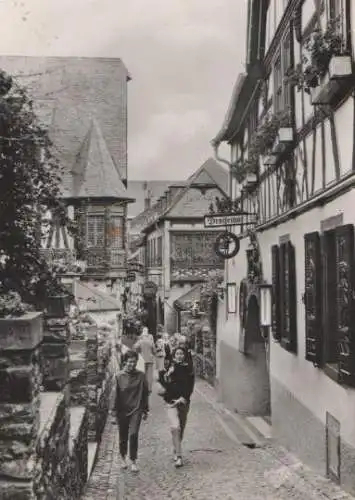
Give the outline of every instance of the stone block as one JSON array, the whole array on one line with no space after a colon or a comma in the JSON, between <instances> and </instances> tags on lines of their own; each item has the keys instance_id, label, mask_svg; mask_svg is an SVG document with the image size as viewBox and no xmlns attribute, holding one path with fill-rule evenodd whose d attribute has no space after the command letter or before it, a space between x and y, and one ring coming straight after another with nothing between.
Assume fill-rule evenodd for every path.
<instances>
[{"instance_id":1,"label":"stone block","mask_svg":"<svg viewBox=\"0 0 355 500\"><path fill-rule=\"evenodd\" d=\"M41 351L41 361L42 383L45 390L61 390L68 381L69 371L69 353L67 344L61 343L43 343Z\"/></svg>"},{"instance_id":2,"label":"stone block","mask_svg":"<svg viewBox=\"0 0 355 500\"><path fill-rule=\"evenodd\" d=\"M44 342L55 343L66 343L70 341L70 324L68 316L63 318L45 318L44 323L43 338Z\"/></svg>"},{"instance_id":3,"label":"stone block","mask_svg":"<svg viewBox=\"0 0 355 500\"><path fill-rule=\"evenodd\" d=\"M28 366L18 366L10 367L0 371L0 403L12 403L31 402L34 397L39 393L40 373L38 365L30 365Z\"/></svg>"},{"instance_id":4,"label":"stone block","mask_svg":"<svg viewBox=\"0 0 355 500\"><path fill-rule=\"evenodd\" d=\"M47 297L46 302L46 316L49 318L53 317L54 318L61 318L66 317L69 311L70 307L70 295L59 295L57 296L51 296Z\"/></svg>"},{"instance_id":5,"label":"stone block","mask_svg":"<svg viewBox=\"0 0 355 500\"><path fill-rule=\"evenodd\" d=\"M36 497L34 493L33 485L32 481L21 481L4 480L0 480L0 496L1 500L36 500Z\"/></svg>"},{"instance_id":6,"label":"stone block","mask_svg":"<svg viewBox=\"0 0 355 500\"><path fill-rule=\"evenodd\" d=\"M88 397L87 378L87 373L85 369L80 370L71 370L70 377L70 402L71 406L86 406Z\"/></svg>"},{"instance_id":7,"label":"stone block","mask_svg":"<svg viewBox=\"0 0 355 500\"><path fill-rule=\"evenodd\" d=\"M33 350L41 343L43 338L42 313L36 312L32 312L19 317L8 319L0 319L0 351L9 350Z\"/></svg>"}]
</instances>

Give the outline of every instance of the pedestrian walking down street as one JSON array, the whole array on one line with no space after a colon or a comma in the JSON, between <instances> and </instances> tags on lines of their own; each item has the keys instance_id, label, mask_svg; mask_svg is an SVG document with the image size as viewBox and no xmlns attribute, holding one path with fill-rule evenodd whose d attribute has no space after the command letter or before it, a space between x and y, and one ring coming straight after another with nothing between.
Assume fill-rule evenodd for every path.
<instances>
[{"instance_id":1,"label":"pedestrian walking down street","mask_svg":"<svg viewBox=\"0 0 355 500\"><path fill-rule=\"evenodd\" d=\"M184 335L180 335L177 339L177 343L176 347L178 347L182 348L186 350L186 354L187 362L191 370L194 371L194 366L192 352L190 348L190 345L186 336Z\"/></svg>"},{"instance_id":2,"label":"pedestrian walking down street","mask_svg":"<svg viewBox=\"0 0 355 500\"><path fill-rule=\"evenodd\" d=\"M134 344L133 349L138 352L142 355L144 361L145 373L147 381L149 393L151 393L152 389L153 381L154 368L155 354L155 349L154 338L149 332L147 327L143 327L142 332L137 342Z\"/></svg>"},{"instance_id":3,"label":"pedestrian walking down street","mask_svg":"<svg viewBox=\"0 0 355 500\"><path fill-rule=\"evenodd\" d=\"M146 420L149 411L148 400L148 388L146 378L144 373L136 369L138 358L138 353L132 350L129 350L123 355L124 369L117 374L116 381L116 388L115 409L119 431L119 448L122 461L122 469L128 468L127 456L128 448L129 444L129 455L131 462L131 468L132 472L138 472L137 462L139 431L142 419Z\"/></svg>"},{"instance_id":4,"label":"pedestrian walking down street","mask_svg":"<svg viewBox=\"0 0 355 500\"><path fill-rule=\"evenodd\" d=\"M159 382L164 387L165 391L162 395L166 403L172 438L175 466L180 468L183 464L182 457L182 442L186 425L190 404L190 400L194 387L195 378L194 373L189 364L186 350L178 346L172 353L172 361L168 369L160 374Z\"/></svg>"}]
</instances>

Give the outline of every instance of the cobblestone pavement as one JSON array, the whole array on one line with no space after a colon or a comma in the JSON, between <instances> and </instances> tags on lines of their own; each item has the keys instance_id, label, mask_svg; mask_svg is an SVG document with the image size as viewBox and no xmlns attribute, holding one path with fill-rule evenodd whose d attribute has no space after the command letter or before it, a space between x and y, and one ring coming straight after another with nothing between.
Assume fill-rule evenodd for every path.
<instances>
[{"instance_id":1,"label":"cobblestone pavement","mask_svg":"<svg viewBox=\"0 0 355 500\"><path fill-rule=\"evenodd\" d=\"M337 486L323 478L315 476L297 460L279 447L269 442L260 447L252 449L241 444L242 431L235 431L212 400L213 392L205 383L199 381L193 397L184 442L184 467L175 470L173 463L169 430L162 399L153 391L151 399L151 412L148 421L142 424L139 457L140 472L136 475L120 469L120 461L118 453L118 436L117 427L113 419L109 417L100 449L97 463L90 480L84 499L89 500L166 500L170 499L189 500L266 500L276 500L291 499L297 500L348 499L353 498L341 491Z\"/></svg>"}]
</instances>

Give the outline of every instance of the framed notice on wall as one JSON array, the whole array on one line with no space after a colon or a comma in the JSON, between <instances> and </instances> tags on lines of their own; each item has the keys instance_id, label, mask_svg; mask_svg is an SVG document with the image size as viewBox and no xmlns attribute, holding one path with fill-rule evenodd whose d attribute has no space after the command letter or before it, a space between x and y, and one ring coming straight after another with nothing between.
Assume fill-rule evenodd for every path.
<instances>
[{"instance_id":1,"label":"framed notice on wall","mask_svg":"<svg viewBox=\"0 0 355 500\"><path fill-rule=\"evenodd\" d=\"M237 312L237 308L236 299L237 299L236 294L236 284L234 283L227 283L227 313L230 314L234 314Z\"/></svg>"}]
</instances>

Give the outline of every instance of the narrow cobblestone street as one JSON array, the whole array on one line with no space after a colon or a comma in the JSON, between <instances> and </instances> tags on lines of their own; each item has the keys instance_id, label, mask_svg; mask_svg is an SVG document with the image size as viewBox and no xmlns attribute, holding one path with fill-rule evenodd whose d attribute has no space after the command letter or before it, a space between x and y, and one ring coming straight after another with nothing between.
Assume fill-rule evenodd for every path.
<instances>
[{"instance_id":1,"label":"narrow cobblestone street","mask_svg":"<svg viewBox=\"0 0 355 500\"><path fill-rule=\"evenodd\" d=\"M340 490L337 486L323 478L316 477L293 457L270 442L265 442L262 446L252 449L243 445L243 430L234 428L218 409L218 404L213 404L211 397L214 391L203 382L198 381L192 402L184 445L185 464L183 468L176 470L173 463L169 430L162 399L153 391L149 420L142 424L139 459L140 472L136 475L120 469L120 461L118 451L118 432L113 418L109 418L96 465L84 496L84 500L151 500L178 499L205 500L214 499L235 500L282 499L311 500L332 499L343 500L352 498Z\"/></svg>"}]
</instances>

